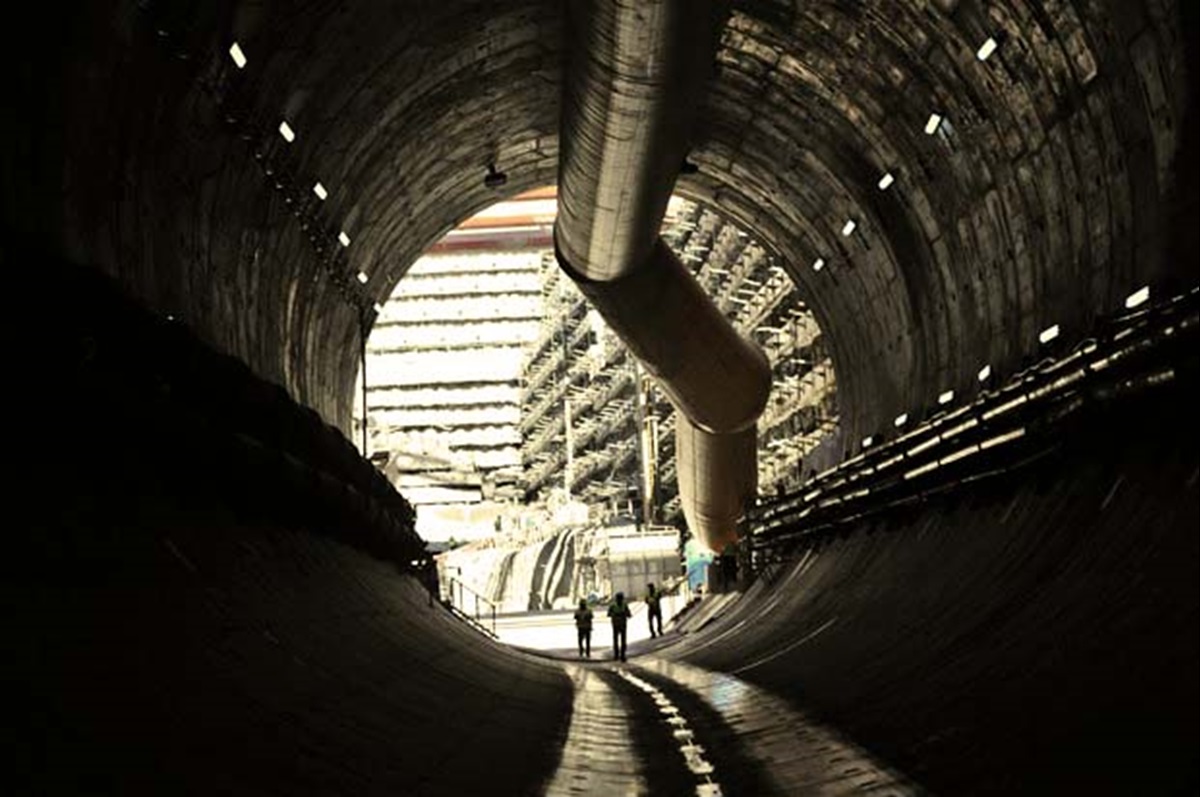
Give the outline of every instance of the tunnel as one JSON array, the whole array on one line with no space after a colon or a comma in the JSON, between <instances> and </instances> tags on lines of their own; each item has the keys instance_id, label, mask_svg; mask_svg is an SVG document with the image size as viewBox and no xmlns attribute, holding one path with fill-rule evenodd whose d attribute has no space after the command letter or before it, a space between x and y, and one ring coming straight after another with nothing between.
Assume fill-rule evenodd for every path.
<instances>
[{"instance_id":1,"label":"tunnel","mask_svg":"<svg viewBox=\"0 0 1200 797\"><path fill-rule=\"evenodd\" d=\"M439 3L101 0L23 7L4 50L0 259L8 276L12 498L7 529L9 794L453 795L624 794L1195 794L1197 790L1197 470L1195 422L1197 243L1196 8L1171 0L900 0L893 2L734 0L722 5L719 35L673 190L751 232L781 265L824 331L838 379L839 424L818 471L796 489L747 510L741 598L664 647L632 652L628 664L563 662L500 645L444 610L428 590L429 563L408 503L352 445L359 359L381 303L442 234L497 200L557 182L568 21L583 2L444 0Z\"/></svg>"}]
</instances>

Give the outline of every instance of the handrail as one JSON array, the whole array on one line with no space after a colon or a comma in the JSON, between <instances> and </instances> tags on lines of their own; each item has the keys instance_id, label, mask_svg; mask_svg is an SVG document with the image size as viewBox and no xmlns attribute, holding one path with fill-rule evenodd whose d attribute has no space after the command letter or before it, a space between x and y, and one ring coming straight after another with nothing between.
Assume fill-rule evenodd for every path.
<instances>
[{"instance_id":1,"label":"handrail","mask_svg":"<svg viewBox=\"0 0 1200 797\"><path fill-rule=\"evenodd\" d=\"M965 480L994 475L1022 465L1056 443L1054 435L1062 423L1090 404L1109 402L1141 389L1150 389L1176 378L1179 364L1193 355L1198 323L1196 289L1150 307L1113 318L1095 335L1057 359L1048 357L995 390L982 392L973 403L938 415L894 439L873 447L814 477L794 492L763 502L748 512L744 524L754 551L766 551L790 545L812 535L932 493L942 491Z\"/></svg>"},{"instance_id":2,"label":"handrail","mask_svg":"<svg viewBox=\"0 0 1200 797\"><path fill-rule=\"evenodd\" d=\"M465 584L461 579L452 577L446 583L446 594L443 601L455 616L466 621L482 632L494 638L499 638L496 631L497 605L492 601ZM467 610L466 597L470 596L472 602L471 611ZM484 603L484 612L480 612L480 603Z\"/></svg>"}]
</instances>

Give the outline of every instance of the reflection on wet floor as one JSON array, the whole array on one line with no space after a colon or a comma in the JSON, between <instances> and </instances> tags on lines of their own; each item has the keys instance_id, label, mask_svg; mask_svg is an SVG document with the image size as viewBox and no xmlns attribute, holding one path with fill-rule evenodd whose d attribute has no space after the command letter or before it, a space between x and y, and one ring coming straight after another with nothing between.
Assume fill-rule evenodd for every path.
<instances>
[{"instance_id":1,"label":"reflection on wet floor","mask_svg":"<svg viewBox=\"0 0 1200 797\"><path fill-rule=\"evenodd\" d=\"M546 795L631 795L680 793L678 780L665 792L646 762L671 757L694 785L696 797L720 797L725 779L731 794L750 783L772 795L869 795L893 797L921 794L920 788L831 729L817 723L765 691L735 677L653 657L642 657L630 666L564 664L575 686L573 712L558 771L546 790ZM649 734L632 723L663 723L670 732ZM634 737L660 740L661 749L639 749ZM733 749L712 744L713 738L734 739ZM753 773L738 772L745 767L759 770Z\"/></svg>"},{"instance_id":2,"label":"reflection on wet floor","mask_svg":"<svg viewBox=\"0 0 1200 797\"><path fill-rule=\"evenodd\" d=\"M560 797L566 795L648 795L649 791L641 773L641 760L632 747L628 714L616 693L599 677L595 668L571 665L565 665L575 687L571 721L558 770L546 790L547 797Z\"/></svg>"}]
</instances>

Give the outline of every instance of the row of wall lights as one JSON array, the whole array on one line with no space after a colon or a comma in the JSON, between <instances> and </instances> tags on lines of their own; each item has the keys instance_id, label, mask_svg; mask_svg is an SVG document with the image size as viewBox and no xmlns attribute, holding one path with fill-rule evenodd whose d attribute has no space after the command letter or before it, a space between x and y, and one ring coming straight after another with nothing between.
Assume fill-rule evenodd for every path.
<instances>
[{"instance_id":1,"label":"row of wall lights","mask_svg":"<svg viewBox=\"0 0 1200 797\"><path fill-rule=\"evenodd\" d=\"M1150 297L1150 286L1144 286L1126 297L1123 304L1126 310L1132 310L1146 303ZM1040 344L1045 345L1058 338L1060 334L1060 325L1054 324L1040 331L1038 338ZM985 365L977 372L977 381L982 384L990 380L993 372L991 365ZM947 390L938 395L937 402L938 406L944 406L952 402L955 397L955 390ZM904 426L909 420L909 413L902 413L893 420L893 425L898 429ZM868 448L875 443L874 435L863 437L861 443L863 449Z\"/></svg>"},{"instance_id":2,"label":"row of wall lights","mask_svg":"<svg viewBox=\"0 0 1200 797\"><path fill-rule=\"evenodd\" d=\"M993 37L988 37L976 52L977 59L982 62L987 60L996 50L999 46L997 40ZM934 136L940 128L944 119L943 115L933 112L929 117L924 127L925 134ZM895 183L895 177L890 171L884 173L880 178L877 184L879 190L886 191ZM856 230L857 222L853 219L848 219L842 227L842 237L849 237ZM819 272L826 264L823 258L818 258L813 264L813 270Z\"/></svg>"},{"instance_id":3,"label":"row of wall lights","mask_svg":"<svg viewBox=\"0 0 1200 797\"><path fill-rule=\"evenodd\" d=\"M248 62L248 58L238 43L234 42L229 49L229 54L236 67L240 70L245 68ZM286 119L281 121L277 131L287 144L293 143L298 136ZM318 180L312 187L313 192L322 202L328 199L328 189ZM348 249L352 240L346 231L342 229L337 236L337 240L342 247ZM355 276L359 284L366 285L371 278L365 271L359 270ZM383 310L382 305L377 302L372 306L377 314Z\"/></svg>"}]
</instances>

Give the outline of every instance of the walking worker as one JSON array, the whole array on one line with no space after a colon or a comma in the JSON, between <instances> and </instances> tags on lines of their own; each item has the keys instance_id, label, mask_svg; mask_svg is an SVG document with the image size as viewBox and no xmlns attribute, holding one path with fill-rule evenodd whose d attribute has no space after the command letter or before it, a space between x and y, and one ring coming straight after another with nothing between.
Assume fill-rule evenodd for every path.
<instances>
[{"instance_id":1,"label":"walking worker","mask_svg":"<svg viewBox=\"0 0 1200 797\"><path fill-rule=\"evenodd\" d=\"M593 614L585 599L580 599L579 607L574 614L574 618L577 630L579 653L580 657L590 657L590 643L592 630Z\"/></svg>"},{"instance_id":2,"label":"walking worker","mask_svg":"<svg viewBox=\"0 0 1200 797\"><path fill-rule=\"evenodd\" d=\"M653 583L647 584L647 596L645 600L647 606L650 634L652 638L663 634L662 625L661 593L659 593Z\"/></svg>"},{"instance_id":3,"label":"walking worker","mask_svg":"<svg viewBox=\"0 0 1200 797\"><path fill-rule=\"evenodd\" d=\"M609 606L607 614L612 623L614 654L614 660L626 661L626 631L627 621L631 616L631 611L627 603L623 592L617 592L613 603Z\"/></svg>"}]
</instances>

